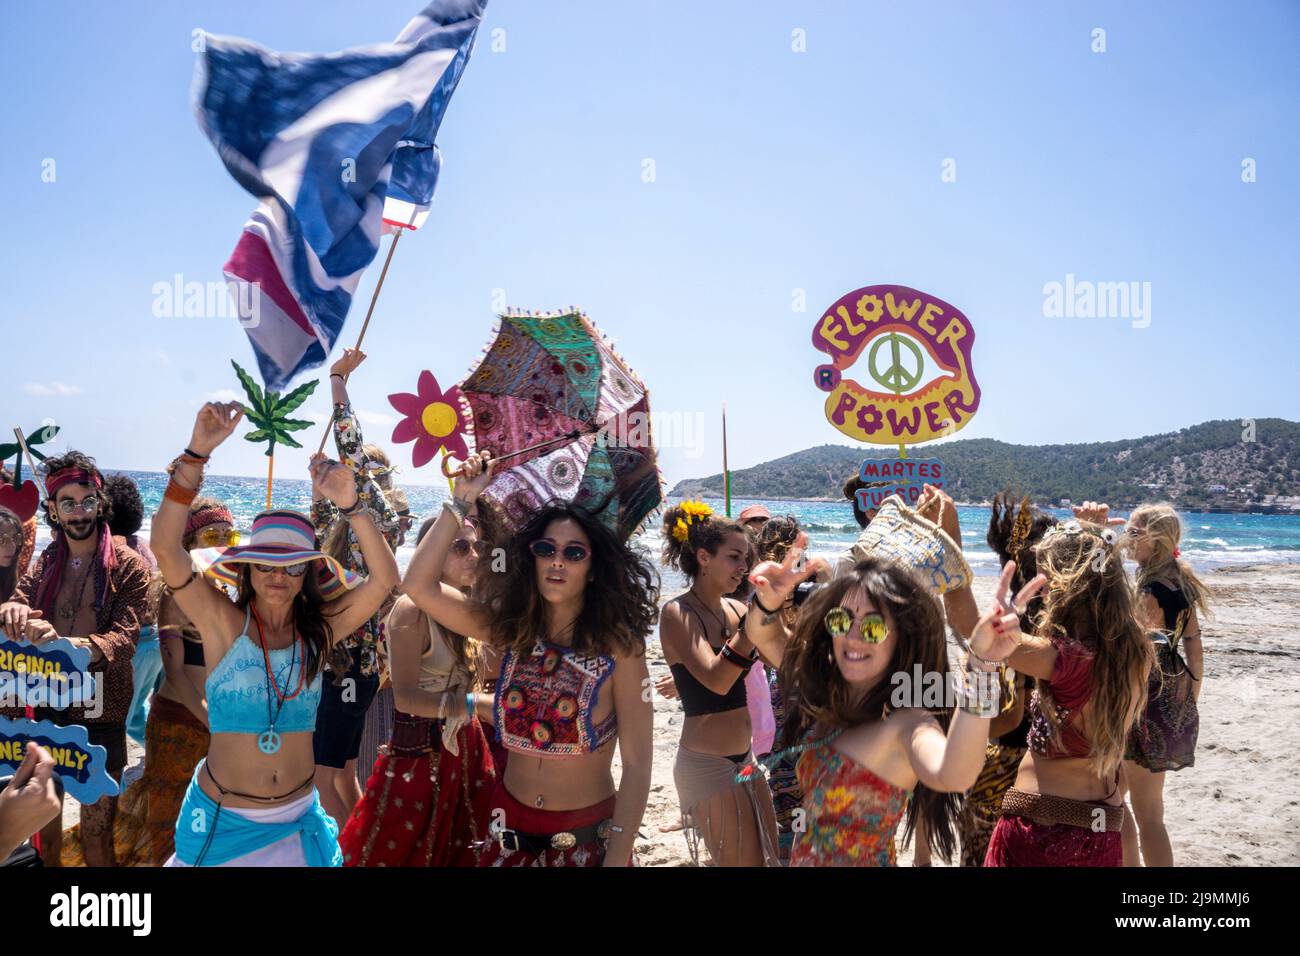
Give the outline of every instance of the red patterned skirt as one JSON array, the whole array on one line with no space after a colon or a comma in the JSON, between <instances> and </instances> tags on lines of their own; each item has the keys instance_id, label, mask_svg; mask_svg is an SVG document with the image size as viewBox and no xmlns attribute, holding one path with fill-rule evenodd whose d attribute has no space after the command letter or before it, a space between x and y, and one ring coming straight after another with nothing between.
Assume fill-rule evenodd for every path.
<instances>
[{"instance_id":1,"label":"red patterned skirt","mask_svg":"<svg viewBox=\"0 0 1300 956\"><path fill-rule=\"evenodd\" d=\"M524 805L509 794L502 781L498 783L490 804L491 814L495 814L505 828L529 834L555 834L594 826L613 817L616 800L613 796L599 804L571 811L548 811ZM496 839L490 838L478 858L478 867L577 867L594 868L602 865L604 852L603 842L596 840L581 843L566 849L545 849L541 854L525 849L506 850Z\"/></svg>"},{"instance_id":2,"label":"red patterned skirt","mask_svg":"<svg viewBox=\"0 0 1300 956\"><path fill-rule=\"evenodd\" d=\"M486 838L491 796L496 784L496 774L483 728L476 718L457 731L458 756L452 754L442 745L440 722L395 711L393 737L377 757L363 796L346 823L339 839L345 866L434 867L475 866L474 844Z\"/></svg>"}]
</instances>

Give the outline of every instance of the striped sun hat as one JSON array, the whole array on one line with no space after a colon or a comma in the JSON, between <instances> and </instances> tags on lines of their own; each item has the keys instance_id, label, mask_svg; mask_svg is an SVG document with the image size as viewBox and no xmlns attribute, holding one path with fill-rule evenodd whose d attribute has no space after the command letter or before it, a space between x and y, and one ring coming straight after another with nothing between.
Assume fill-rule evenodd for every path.
<instances>
[{"instance_id":1,"label":"striped sun hat","mask_svg":"<svg viewBox=\"0 0 1300 956\"><path fill-rule=\"evenodd\" d=\"M346 568L334 558L317 550L315 531L309 519L301 513L288 510L274 510L261 512L254 518L251 533L245 542L238 545L196 549L190 552L194 566L199 572L208 574L222 583L237 587L239 578L239 563L255 563L282 567L306 561L319 561L319 585L322 596L327 599L335 598L341 591L356 587L364 579Z\"/></svg>"}]
</instances>

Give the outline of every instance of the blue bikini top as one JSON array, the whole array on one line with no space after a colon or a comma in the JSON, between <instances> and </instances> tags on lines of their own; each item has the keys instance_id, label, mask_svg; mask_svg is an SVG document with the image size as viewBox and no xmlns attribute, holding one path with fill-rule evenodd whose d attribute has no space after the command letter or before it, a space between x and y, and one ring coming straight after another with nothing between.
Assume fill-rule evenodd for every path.
<instances>
[{"instance_id":1,"label":"blue bikini top","mask_svg":"<svg viewBox=\"0 0 1300 956\"><path fill-rule=\"evenodd\" d=\"M269 687L262 650L248 635L250 615L247 609L243 631L213 670L205 683L210 733L236 733L261 734L270 727L269 715L276 714L278 703ZM319 673L296 697L284 701L275 720L275 730L280 733L315 731L317 707L321 697L321 678ZM271 669L281 693L293 693L304 665L301 646L269 650ZM273 698L268 709L268 694Z\"/></svg>"}]
</instances>

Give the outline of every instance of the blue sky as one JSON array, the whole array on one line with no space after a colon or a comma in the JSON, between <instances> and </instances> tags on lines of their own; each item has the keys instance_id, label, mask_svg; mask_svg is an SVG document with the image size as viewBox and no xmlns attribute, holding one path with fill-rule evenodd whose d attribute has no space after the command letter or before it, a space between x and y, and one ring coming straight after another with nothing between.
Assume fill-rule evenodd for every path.
<instances>
[{"instance_id":1,"label":"blue sky","mask_svg":"<svg viewBox=\"0 0 1300 956\"><path fill-rule=\"evenodd\" d=\"M365 344L371 358L350 385L369 438L387 445L397 417L385 395L410 390L426 366L446 385L464 376L490 337L494 302L538 310L579 303L649 384L654 408L692 426L661 457L669 482L720 470L720 404L727 401L732 467L746 467L817 443L850 443L825 421L809 336L819 313L847 291L876 282L915 286L960 307L976 328L974 362L984 404L961 436L1037 444L1136 437L1223 417L1297 417L1295 305L1300 288L1300 72L1295 69L1300 7L1293 3L683 3L491 0L476 50L441 128L444 169L429 225L400 245ZM160 469L182 447L199 403L238 388L228 359L254 367L246 336L233 320L153 317L155 282L215 280L255 202L230 179L195 123L189 101L193 28L247 37L277 49L325 51L390 39L421 6L419 0L85 4L54 0L11 8L1 40L0 188L9 223L0 245L10 282L0 312L10 362L0 425L33 427L48 415L64 427L56 447L80 447L111 468ZM1122 318L1045 317L1044 284L1075 280L1151 283L1149 328ZM213 462L218 474L265 474L260 447L232 439ZM342 342L354 340L380 267L378 259L362 282ZM304 475L307 450L277 453L276 475ZM409 482L437 484L435 470L411 471L408 446L395 449ZM328 417L324 383L302 417ZM1257 182L1241 181L1245 158L1255 160ZM1093 52L1095 28L1105 29L1105 53ZM55 182L42 182L44 160L55 160Z\"/></svg>"}]
</instances>

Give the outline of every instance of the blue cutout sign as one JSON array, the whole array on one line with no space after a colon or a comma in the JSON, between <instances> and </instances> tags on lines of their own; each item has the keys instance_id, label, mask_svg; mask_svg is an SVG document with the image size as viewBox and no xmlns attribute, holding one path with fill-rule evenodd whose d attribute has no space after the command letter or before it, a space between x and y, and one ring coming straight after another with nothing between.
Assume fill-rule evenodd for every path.
<instances>
[{"instance_id":1,"label":"blue cutout sign","mask_svg":"<svg viewBox=\"0 0 1300 956\"><path fill-rule=\"evenodd\" d=\"M896 494L905 503L915 506L922 493L923 485L929 484L942 489L945 479L942 461L936 458L914 458L880 459L871 458L864 461L860 469L860 479L876 486L857 489L856 495L857 504L860 509L865 511L878 509L886 498Z\"/></svg>"},{"instance_id":2,"label":"blue cutout sign","mask_svg":"<svg viewBox=\"0 0 1300 956\"><path fill-rule=\"evenodd\" d=\"M25 759L28 741L33 741L47 749L56 761L55 771L60 777L67 792L83 804L90 804L105 796L117 795L120 787L106 771L106 748L89 743L86 727L78 725L59 726L49 721L12 720L0 717L0 770L11 775Z\"/></svg>"},{"instance_id":3,"label":"blue cutout sign","mask_svg":"<svg viewBox=\"0 0 1300 956\"><path fill-rule=\"evenodd\" d=\"M93 706L98 696L98 676L89 673L91 651L64 638L40 644L0 640L0 705L60 709Z\"/></svg>"}]
</instances>

